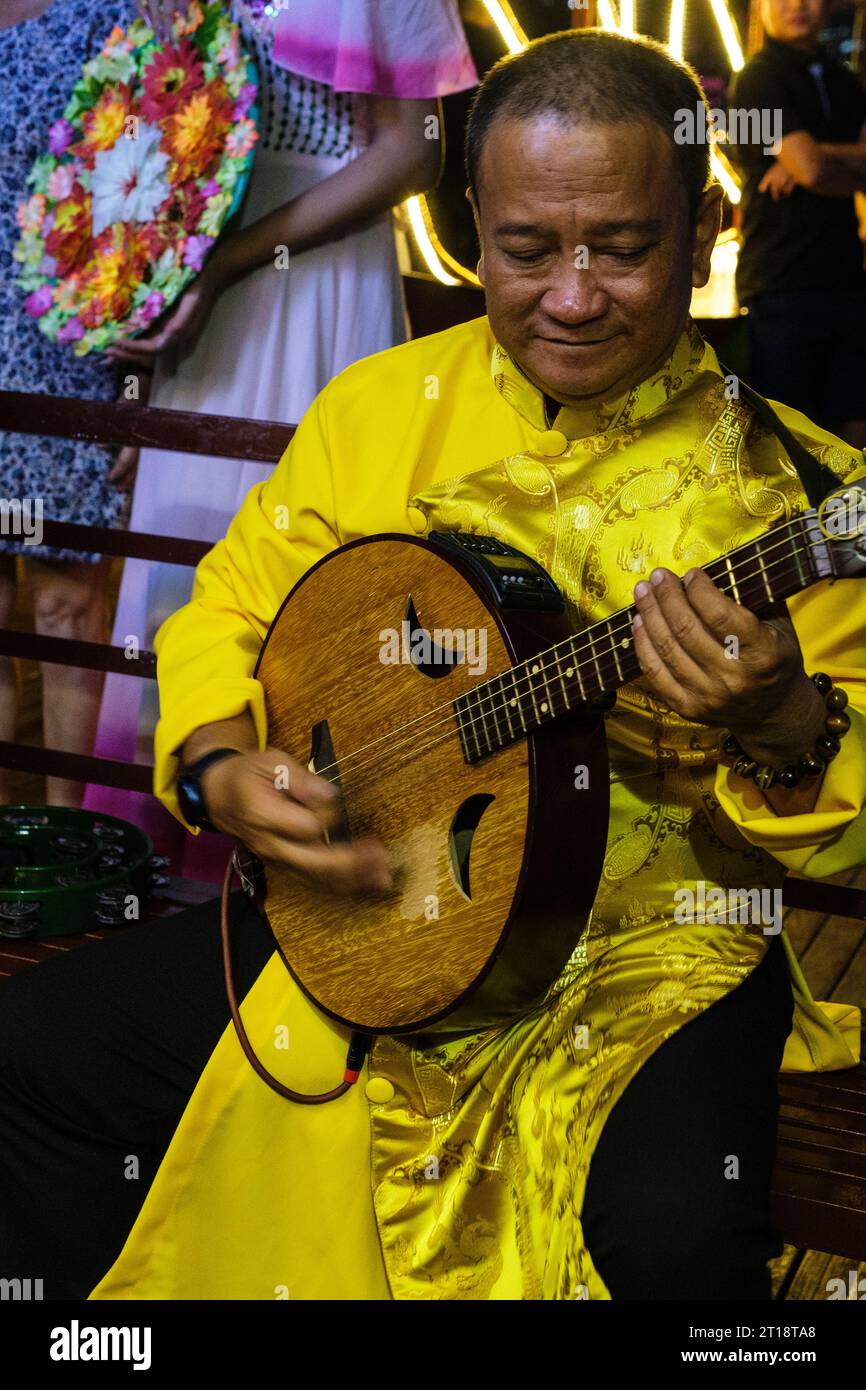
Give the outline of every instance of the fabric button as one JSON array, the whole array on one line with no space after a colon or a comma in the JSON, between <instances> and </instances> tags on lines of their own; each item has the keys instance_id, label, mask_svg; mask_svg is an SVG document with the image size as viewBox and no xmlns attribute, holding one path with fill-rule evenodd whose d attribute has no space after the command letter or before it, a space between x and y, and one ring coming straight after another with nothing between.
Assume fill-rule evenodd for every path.
<instances>
[{"instance_id":1,"label":"fabric button","mask_svg":"<svg viewBox=\"0 0 866 1390\"><path fill-rule=\"evenodd\" d=\"M552 429L542 433L538 441L537 450L549 458L559 455L565 450L568 440L560 430Z\"/></svg>"},{"instance_id":2,"label":"fabric button","mask_svg":"<svg viewBox=\"0 0 866 1390\"><path fill-rule=\"evenodd\" d=\"M383 1077L372 1077L365 1086L365 1095L371 1103L381 1104L390 1101L395 1096L395 1089L392 1083Z\"/></svg>"},{"instance_id":3,"label":"fabric button","mask_svg":"<svg viewBox=\"0 0 866 1390\"><path fill-rule=\"evenodd\" d=\"M425 512L416 506L410 506L408 509L408 515L409 523L412 528L417 534L421 534L427 530L427 518Z\"/></svg>"}]
</instances>

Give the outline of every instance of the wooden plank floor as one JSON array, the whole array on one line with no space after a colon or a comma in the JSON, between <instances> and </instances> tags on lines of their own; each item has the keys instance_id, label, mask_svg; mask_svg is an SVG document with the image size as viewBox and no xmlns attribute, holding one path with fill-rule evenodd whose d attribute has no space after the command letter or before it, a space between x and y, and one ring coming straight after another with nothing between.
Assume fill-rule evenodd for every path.
<instances>
[{"instance_id":1,"label":"wooden plank floor","mask_svg":"<svg viewBox=\"0 0 866 1390\"><path fill-rule=\"evenodd\" d=\"M785 925L815 998L857 1004L866 1011L866 923L797 910L786 912ZM826 1300L830 1279L841 1279L846 1287L866 1277L866 1261L858 1265L847 1258L788 1246L772 1266L775 1298L787 1300ZM107 933L100 931L80 936L25 943L0 940L0 978L63 950L74 949ZM18 738L38 746L41 742L41 684L38 667L33 663L18 663L21 677L21 711ZM45 793L41 778L24 774L10 774L10 800L25 802L41 802ZM866 870L839 876L831 881L866 889ZM14 626L29 629L26 590L23 586ZM191 902L213 892L213 886L187 886ZM163 902L162 911L172 910Z\"/></svg>"}]
</instances>

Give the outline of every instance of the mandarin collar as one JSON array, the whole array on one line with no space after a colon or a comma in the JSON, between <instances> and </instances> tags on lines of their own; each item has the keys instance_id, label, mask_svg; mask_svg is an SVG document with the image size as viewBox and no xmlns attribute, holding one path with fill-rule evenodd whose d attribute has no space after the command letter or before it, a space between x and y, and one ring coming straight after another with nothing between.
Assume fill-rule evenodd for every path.
<instances>
[{"instance_id":1,"label":"mandarin collar","mask_svg":"<svg viewBox=\"0 0 866 1390\"><path fill-rule=\"evenodd\" d=\"M606 432L618 424L644 417L654 412L687 387L703 372L721 373L715 353L690 317L670 355L653 373L637 385L621 393L578 406L560 406L551 426L546 421L543 392L530 381L507 351L495 340L491 351L490 369L495 387L505 401L535 429L542 432L558 431L570 440Z\"/></svg>"}]
</instances>

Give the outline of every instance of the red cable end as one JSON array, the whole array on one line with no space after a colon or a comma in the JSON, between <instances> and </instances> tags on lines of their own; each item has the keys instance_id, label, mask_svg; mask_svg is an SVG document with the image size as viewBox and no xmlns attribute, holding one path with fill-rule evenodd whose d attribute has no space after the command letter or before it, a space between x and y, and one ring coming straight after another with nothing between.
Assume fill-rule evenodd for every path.
<instances>
[{"instance_id":1,"label":"red cable end","mask_svg":"<svg viewBox=\"0 0 866 1390\"><path fill-rule=\"evenodd\" d=\"M347 1067L344 1073L344 1081L350 1084L354 1084L358 1081L360 1074L360 1070L354 1070Z\"/></svg>"}]
</instances>

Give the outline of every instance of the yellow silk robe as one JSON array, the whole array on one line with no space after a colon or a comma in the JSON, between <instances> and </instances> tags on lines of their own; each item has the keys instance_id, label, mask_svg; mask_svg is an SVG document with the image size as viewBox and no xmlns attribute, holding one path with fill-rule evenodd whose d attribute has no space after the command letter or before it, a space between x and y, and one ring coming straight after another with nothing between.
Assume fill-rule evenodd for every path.
<instances>
[{"instance_id":1,"label":"yellow silk robe","mask_svg":"<svg viewBox=\"0 0 866 1390\"><path fill-rule=\"evenodd\" d=\"M738 923L677 923L673 891L683 885L778 887L786 868L817 878L866 862L866 592L855 579L817 585L789 602L809 672L823 668L850 693L852 724L808 814L791 792L790 815L778 816L758 790L717 763L719 731L681 720L634 683L622 689L607 722L611 761L611 817L604 872L589 928L544 1008L506 1028L419 1051L406 1039L378 1038L358 1086L324 1107L297 1107L272 1092L251 1070L229 1025L209 1060L124 1249L91 1298L491 1299L609 1297L582 1238L581 1211L588 1164L607 1116L631 1078L664 1039L748 977L770 938ZM339 544L375 532L457 528L492 534L539 559L562 587L577 625L593 622L632 602L634 584L660 563L684 574L807 506L795 471L778 444L726 388L714 353L690 322L664 367L626 395L587 409L562 408L548 429L541 395L495 342L486 317L363 360L339 375L315 401L273 475L249 494L227 537L199 565L193 600L163 625L158 642L162 719L157 732L156 791L175 813L176 749L201 724L250 710L265 746L264 692L251 675L261 640L286 593L308 566ZM306 1002L275 954L242 1004L247 1029L268 1067L295 1088L321 1091L341 1079L347 1034ZM843 1005L815 1005L786 940L796 999L795 1026L784 1057L787 1070L852 1066L859 1057L859 1012ZM864 457L783 406L779 412L796 435L843 479L863 474Z\"/></svg>"}]
</instances>

